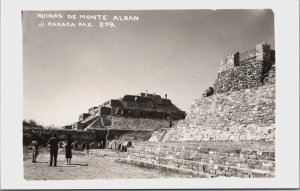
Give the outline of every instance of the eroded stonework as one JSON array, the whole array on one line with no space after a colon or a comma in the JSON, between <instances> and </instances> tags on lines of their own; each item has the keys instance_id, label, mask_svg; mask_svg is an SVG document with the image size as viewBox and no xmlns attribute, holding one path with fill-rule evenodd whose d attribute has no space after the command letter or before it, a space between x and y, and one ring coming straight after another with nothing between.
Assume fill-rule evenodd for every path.
<instances>
[{"instance_id":1,"label":"eroded stonework","mask_svg":"<svg viewBox=\"0 0 300 191\"><path fill-rule=\"evenodd\" d=\"M213 87L217 93L222 93L230 91L237 91L242 89L246 89L258 87L264 85L264 80L268 74L270 70L275 63L275 51L270 49L270 45L263 43L257 45L255 49L240 54L239 52L230 55L221 61L221 65L219 70Z\"/></svg>"},{"instance_id":2,"label":"eroded stonework","mask_svg":"<svg viewBox=\"0 0 300 191\"><path fill-rule=\"evenodd\" d=\"M270 84L252 89L246 89L234 92L229 92L215 95L206 98L202 98L195 100L187 114L187 116L185 120L178 123L178 125L174 128L170 129L163 139L164 142L185 141L261 141L273 141L275 136L275 88L274 84Z\"/></svg>"},{"instance_id":3,"label":"eroded stonework","mask_svg":"<svg viewBox=\"0 0 300 191\"><path fill-rule=\"evenodd\" d=\"M88 113L84 113L79 116L79 121L72 125L72 129L81 130L95 130L111 128L114 129L125 130L152 131L160 129L160 128L169 127L170 119L174 125L180 120L185 118L185 112L180 110L172 103L170 99L165 98L161 98L161 96L157 95L141 93L140 95L126 95L119 99L113 99L106 102L102 104L97 107L93 107L89 109Z\"/></svg>"},{"instance_id":4,"label":"eroded stonework","mask_svg":"<svg viewBox=\"0 0 300 191\"><path fill-rule=\"evenodd\" d=\"M168 132L154 132L152 140L162 140L162 142L208 141L274 141L275 137L275 51L270 49L270 45L264 43L256 45L256 49L254 49L241 54L237 53L231 54L222 61L214 85L214 93L208 97L205 96L195 100L188 112L186 118L178 123L175 127L168 130Z\"/></svg>"},{"instance_id":5,"label":"eroded stonework","mask_svg":"<svg viewBox=\"0 0 300 191\"><path fill-rule=\"evenodd\" d=\"M242 54L238 53L232 54L221 62L221 66L214 84L214 92L209 94L208 91L200 98L194 101L187 114L186 118L178 122L174 127L161 129L153 133L149 141L138 142L134 142L134 147L130 148L119 160L121 162L152 168L162 169L204 178L225 177L254 178L271 178L275 177L275 94L275 62L274 51L270 49L269 45L264 43L256 46L256 49L248 51Z\"/></svg>"}]
</instances>

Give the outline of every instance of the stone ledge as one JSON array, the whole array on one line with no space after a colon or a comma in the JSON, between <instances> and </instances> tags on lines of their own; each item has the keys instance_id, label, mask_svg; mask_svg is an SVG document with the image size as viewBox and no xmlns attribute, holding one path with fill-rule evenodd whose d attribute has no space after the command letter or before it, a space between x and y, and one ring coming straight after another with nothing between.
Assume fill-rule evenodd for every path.
<instances>
[{"instance_id":1,"label":"stone ledge","mask_svg":"<svg viewBox=\"0 0 300 191\"><path fill-rule=\"evenodd\" d=\"M248 170L252 172L263 173L265 173L274 172L275 168L275 164L274 162L257 160L246 161L246 163L242 163L234 161L232 162L227 162L233 159L231 158L225 158L224 160L224 164L222 164L218 161L211 159L196 161L198 160L188 160L172 157L159 156L152 154L130 153L125 154L121 157L126 158L136 158L143 159L151 161L155 163L171 164L180 165L178 166L184 165L193 166L197 164L198 167L200 165L198 164L205 165L214 165L224 167L228 167L233 168L239 170Z\"/></svg>"},{"instance_id":2,"label":"stone ledge","mask_svg":"<svg viewBox=\"0 0 300 191\"><path fill-rule=\"evenodd\" d=\"M205 173L200 172L196 172L192 170L186 169L181 169L175 168L171 166L162 165L158 164L151 163L139 160L135 160L129 159L120 158L115 161L117 162L131 164L140 166L148 168L154 168L166 171L169 171L177 173L188 174L199 177L206 178L212 178L212 175Z\"/></svg>"}]
</instances>

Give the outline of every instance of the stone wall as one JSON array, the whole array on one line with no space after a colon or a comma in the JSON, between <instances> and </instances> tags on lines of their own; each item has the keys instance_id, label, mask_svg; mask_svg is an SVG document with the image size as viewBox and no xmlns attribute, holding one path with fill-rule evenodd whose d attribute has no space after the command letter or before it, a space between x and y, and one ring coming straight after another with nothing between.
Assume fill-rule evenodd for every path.
<instances>
[{"instance_id":1,"label":"stone wall","mask_svg":"<svg viewBox=\"0 0 300 191\"><path fill-rule=\"evenodd\" d=\"M117 140L122 142L129 141L147 141L151 137L152 131L138 131L126 130L110 129L109 132L107 139L110 140Z\"/></svg>"},{"instance_id":2,"label":"stone wall","mask_svg":"<svg viewBox=\"0 0 300 191\"><path fill-rule=\"evenodd\" d=\"M112 113L110 114L116 116L116 115L125 117L140 118L162 119L170 118L176 120L180 119L184 119L186 114L184 113L186 112L180 111L168 112L157 109L155 111L151 111L144 109L138 108L134 109L120 108L112 108Z\"/></svg>"},{"instance_id":3,"label":"stone wall","mask_svg":"<svg viewBox=\"0 0 300 191\"><path fill-rule=\"evenodd\" d=\"M91 115L88 113L82 113L79 117L79 121L83 121L84 120L89 116Z\"/></svg>"},{"instance_id":4,"label":"stone wall","mask_svg":"<svg viewBox=\"0 0 300 191\"><path fill-rule=\"evenodd\" d=\"M256 46L256 48L241 54L239 53L232 54L222 60L220 69L214 85L215 92L211 95L195 100L188 112L186 118L180 121L173 128L165 128L154 131L149 141L141 143L134 143L132 148L129 148L119 162L123 162L138 165L172 170L177 172L190 173L193 175L201 177L229 177L252 178L271 178L275 176L275 86L275 51L271 50L269 45L264 43Z\"/></svg>"},{"instance_id":5,"label":"stone wall","mask_svg":"<svg viewBox=\"0 0 300 191\"><path fill-rule=\"evenodd\" d=\"M136 118L117 116L113 116L112 114L111 118L112 122L111 128L123 130L128 129L128 130L153 131L157 130L161 128L168 128L169 126L169 124L168 120L164 119L160 119L140 118ZM173 123L175 124L179 121L174 120Z\"/></svg>"},{"instance_id":6,"label":"stone wall","mask_svg":"<svg viewBox=\"0 0 300 191\"><path fill-rule=\"evenodd\" d=\"M131 141L146 141L151 137L152 131L136 131L128 130L110 129L95 129L91 131L91 132L95 133L97 142L98 141L103 141L105 145L106 141L107 140L114 140Z\"/></svg>"},{"instance_id":7,"label":"stone wall","mask_svg":"<svg viewBox=\"0 0 300 191\"><path fill-rule=\"evenodd\" d=\"M54 132L56 132L59 139L63 141L65 141L68 134L71 134L74 139L80 141L78 142L82 142L86 140L91 142L95 140L96 136L95 133L87 131L81 131L69 130L57 129L53 130L47 129L37 129L30 127L25 127L27 126L23 127L23 145L30 145L32 140L37 140L39 145L42 146L46 146L47 142Z\"/></svg>"},{"instance_id":8,"label":"stone wall","mask_svg":"<svg viewBox=\"0 0 300 191\"><path fill-rule=\"evenodd\" d=\"M104 145L106 140L106 139L111 140L117 137L119 139L123 137L124 140L138 140L140 139L144 141L148 140L151 137L152 131L146 131L138 130L134 131L129 129L122 129L124 130L116 129L95 129L87 131L68 130L58 129L53 130L47 129L38 129L30 127L25 126L23 129L23 145L25 146L31 144L32 140L37 140L39 146L46 146L49 139L55 131L58 137L61 141L65 141L68 134L71 134L74 140L77 140L80 144L84 141L92 142L95 141L104 141Z\"/></svg>"},{"instance_id":9,"label":"stone wall","mask_svg":"<svg viewBox=\"0 0 300 191\"><path fill-rule=\"evenodd\" d=\"M259 141L257 140L273 141L275 137L275 84L266 84L266 85L250 89L244 89L239 91L216 94L209 97L205 97L195 100L187 114L186 120L179 122L176 127L170 129L163 139L164 142L189 141L214 141L218 140L231 141Z\"/></svg>"},{"instance_id":10,"label":"stone wall","mask_svg":"<svg viewBox=\"0 0 300 191\"><path fill-rule=\"evenodd\" d=\"M263 62L256 62L252 64L245 64L238 67L232 68L218 73L214 84L213 87L216 93L222 93L230 91L237 91L241 89L245 89L250 88L261 86L263 81Z\"/></svg>"},{"instance_id":11,"label":"stone wall","mask_svg":"<svg viewBox=\"0 0 300 191\"><path fill-rule=\"evenodd\" d=\"M275 72L276 70L276 66L274 65L273 64L270 70L264 79L264 82L262 83L267 84L275 84L275 80L276 76Z\"/></svg>"},{"instance_id":12,"label":"stone wall","mask_svg":"<svg viewBox=\"0 0 300 191\"><path fill-rule=\"evenodd\" d=\"M188 172L193 175L207 178L220 177L260 178L270 178L275 177L275 150L273 142L220 142L194 142L166 143L140 142L133 142L133 147L128 149L128 153L124 153L120 161L138 165L152 164L152 167L164 167L168 170L177 170L178 173L183 172Z\"/></svg>"},{"instance_id":13,"label":"stone wall","mask_svg":"<svg viewBox=\"0 0 300 191\"><path fill-rule=\"evenodd\" d=\"M228 55L225 59L221 60L221 65L219 69L220 72L225 71L229 69L234 68L234 67L239 65L239 52L236 53Z\"/></svg>"},{"instance_id":14,"label":"stone wall","mask_svg":"<svg viewBox=\"0 0 300 191\"><path fill-rule=\"evenodd\" d=\"M126 95L121 98L117 100L113 99L102 104L97 107L93 107L89 109L88 114L84 113L79 117L79 121L72 124L72 129L80 130L92 128L108 127L112 126L110 121L110 117L125 119L132 118L133 122L136 118L138 123L137 127L142 126L143 129L146 125L140 125L139 123L146 123L150 129L157 129L156 124L167 119L175 120L185 119L186 113L175 106L167 97L163 98L159 95L149 94L140 94L143 96L135 95ZM128 122L128 120L124 120L124 125L119 125L123 122L116 122L116 126L121 126L122 129L134 129L139 130L131 126L135 123ZM154 127L152 127L151 123L140 121L148 121L153 121ZM97 118L101 117L101 119Z\"/></svg>"},{"instance_id":15,"label":"stone wall","mask_svg":"<svg viewBox=\"0 0 300 191\"><path fill-rule=\"evenodd\" d=\"M272 66L275 62L275 51L271 49L269 44L263 43L256 45L256 48L240 54L239 52L231 54L221 61L221 65L218 72L217 77L213 86L216 93L223 93L229 91L237 91L242 89L246 89L260 86L264 84L264 79L268 74Z\"/></svg>"},{"instance_id":16,"label":"stone wall","mask_svg":"<svg viewBox=\"0 0 300 191\"><path fill-rule=\"evenodd\" d=\"M256 49L251 49L253 50L249 50L243 53L239 54L239 65L240 65L251 62L251 61L255 61L256 59Z\"/></svg>"}]
</instances>

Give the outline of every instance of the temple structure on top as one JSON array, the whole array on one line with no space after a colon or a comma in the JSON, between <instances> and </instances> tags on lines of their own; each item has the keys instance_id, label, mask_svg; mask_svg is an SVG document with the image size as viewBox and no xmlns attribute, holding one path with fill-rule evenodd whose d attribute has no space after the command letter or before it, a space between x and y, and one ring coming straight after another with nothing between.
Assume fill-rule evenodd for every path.
<instances>
[{"instance_id":1,"label":"temple structure on top","mask_svg":"<svg viewBox=\"0 0 300 191\"><path fill-rule=\"evenodd\" d=\"M163 98L159 95L144 93L139 94L141 95L126 95L119 99L112 99L96 107L91 107L87 113L82 113L79 117L78 121L72 124L72 129L77 130L99 130L103 129L134 130L154 131L165 127L169 127L173 124L175 124L180 120L184 119L186 115L184 111L182 111L173 104L170 99L167 99L167 95Z\"/></svg>"}]
</instances>

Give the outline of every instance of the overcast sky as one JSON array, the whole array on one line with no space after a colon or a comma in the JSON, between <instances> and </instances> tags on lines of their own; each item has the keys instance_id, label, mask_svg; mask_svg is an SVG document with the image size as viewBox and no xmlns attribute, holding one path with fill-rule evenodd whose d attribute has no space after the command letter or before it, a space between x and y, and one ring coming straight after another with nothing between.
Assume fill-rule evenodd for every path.
<instances>
[{"instance_id":1,"label":"overcast sky","mask_svg":"<svg viewBox=\"0 0 300 191\"><path fill-rule=\"evenodd\" d=\"M273 12L269 10L171 10L166 11L106 11L46 12L49 13L59 13L63 14L63 19L39 19L36 14L45 12L27 12L23 13L24 97L24 119L33 119L44 125L65 125L76 121L81 113L86 112L90 107L97 106L110 99L120 98L125 94L131 94L135 95L145 91L162 95L167 94L174 104L184 111L188 110L194 99L199 98L206 88L213 85L221 60L228 54L239 51L243 52L254 48L257 43L268 42L274 50L274 19ZM111 18L115 15L125 15L138 16L139 21L113 21L116 27L108 28L101 28L96 25L100 21L92 21L95 26L91 28L77 27L50 27L46 25L50 21L67 22L66 14L90 14L107 15ZM37 26L43 21L44 27ZM73 22L78 23L78 19Z\"/></svg>"}]
</instances>

